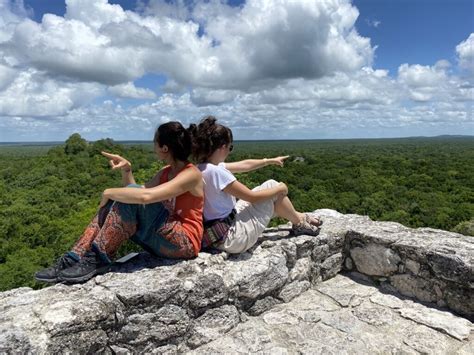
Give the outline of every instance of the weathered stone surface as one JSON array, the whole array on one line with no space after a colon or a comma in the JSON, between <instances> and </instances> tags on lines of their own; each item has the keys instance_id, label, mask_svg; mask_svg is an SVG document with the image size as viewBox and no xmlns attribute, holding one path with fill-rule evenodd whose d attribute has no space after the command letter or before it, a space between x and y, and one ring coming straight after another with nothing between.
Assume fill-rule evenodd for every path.
<instances>
[{"instance_id":1,"label":"weathered stone surface","mask_svg":"<svg viewBox=\"0 0 474 355\"><path fill-rule=\"evenodd\" d=\"M436 354L466 353L472 348L473 338L461 340L456 339L437 330L401 316L399 310L412 309L416 308L423 312L431 312L431 308L400 299L400 309L396 309L372 303L371 298L378 299L380 303L393 305L392 295L381 294L374 286L360 284L347 277L339 275L322 284L326 290L332 288L331 294L335 294L337 289L347 287L361 297L362 302L349 308L343 308L336 304L332 298L311 289L289 302L278 305L271 310L257 317L251 317L223 336L208 344L197 349L195 353L229 353L294 354L298 353L309 354L360 354L381 354L392 353L415 354L421 353ZM368 288L375 289L375 293L369 292Z\"/></svg>"},{"instance_id":2,"label":"weathered stone surface","mask_svg":"<svg viewBox=\"0 0 474 355\"><path fill-rule=\"evenodd\" d=\"M472 324L468 319L474 317L474 239L453 233L429 229L411 229L393 222L373 222L368 217L341 214L330 210L314 211L324 222L319 236L290 237L288 225L268 231L250 251L239 255L201 253L195 260L179 261L157 259L144 252L127 264L115 266L112 272L80 285L69 286L58 285L37 291L25 288L0 293L0 353L61 353L73 348L76 353L174 353L199 352L323 353L472 353ZM388 291L449 308L469 318L465 319L443 310L432 309L400 296L384 293ZM356 268L360 273L352 273L350 278L338 275L344 263L347 269ZM430 338L435 348L429 345Z\"/></svg>"},{"instance_id":3,"label":"weathered stone surface","mask_svg":"<svg viewBox=\"0 0 474 355\"><path fill-rule=\"evenodd\" d=\"M446 306L470 319L474 319L474 238L450 232L428 228L411 229L397 223L389 222L373 222L367 217L355 215L341 215L329 210L318 210L314 213L323 220L322 235L327 227L327 231L338 230L346 230L343 254L346 258L350 256L354 265L347 264L346 269L356 267L359 272L370 275L377 281L388 283L395 289L410 297L414 297L421 301L434 303L440 306ZM380 277L387 277L386 281Z\"/></svg>"},{"instance_id":4,"label":"weathered stone surface","mask_svg":"<svg viewBox=\"0 0 474 355\"><path fill-rule=\"evenodd\" d=\"M363 298L367 297L377 292L376 287L359 284L356 284L347 278L342 278L336 277L314 287L315 289L336 301L341 307L346 307L360 304Z\"/></svg>"},{"instance_id":5,"label":"weathered stone surface","mask_svg":"<svg viewBox=\"0 0 474 355\"><path fill-rule=\"evenodd\" d=\"M357 247L350 250L350 254L358 271L366 275L381 276L388 276L398 271L398 264L401 260L399 256L389 248L376 244L370 244L363 247Z\"/></svg>"},{"instance_id":6,"label":"weathered stone surface","mask_svg":"<svg viewBox=\"0 0 474 355\"><path fill-rule=\"evenodd\" d=\"M149 343L162 344L166 341L172 339L185 335L190 324L190 320L184 309L174 305L167 305L154 313L134 314L128 317L127 323L120 331L117 337L118 343L134 345L134 347L145 346Z\"/></svg>"},{"instance_id":7,"label":"weathered stone surface","mask_svg":"<svg viewBox=\"0 0 474 355\"><path fill-rule=\"evenodd\" d=\"M192 331L187 343L191 348L195 348L203 344L205 344L217 338L236 326L240 321L240 314L235 306L226 305L221 307L209 310L196 320Z\"/></svg>"},{"instance_id":8,"label":"weathered stone surface","mask_svg":"<svg viewBox=\"0 0 474 355\"><path fill-rule=\"evenodd\" d=\"M338 253L333 255L332 255L323 261L320 267L322 280L326 280L331 278L335 276L341 271L342 267L343 259L344 259L342 253Z\"/></svg>"},{"instance_id":9,"label":"weathered stone surface","mask_svg":"<svg viewBox=\"0 0 474 355\"><path fill-rule=\"evenodd\" d=\"M256 301L253 306L248 309L249 314L254 316L259 315L269 310L275 306L275 305L280 303L283 302L279 300L274 298L274 297L269 296L262 299Z\"/></svg>"},{"instance_id":10,"label":"weathered stone surface","mask_svg":"<svg viewBox=\"0 0 474 355\"><path fill-rule=\"evenodd\" d=\"M278 298L285 302L288 302L294 298L310 288L310 282L308 281L296 281L289 284L285 285L278 295Z\"/></svg>"},{"instance_id":11,"label":"weathered stone surface","mask_svg":"<svg viewBox=\"0 0 474 355\"><path fill-rule=\"evenodd\" d=\"M399 274L391 277L390 282L400 293L406 296L413 297L425 302L431 302L435 303L439 299L441 298L441 295L437 294L436 289L436 284L420 277L414 276L407 274Z\"/></svg>"},{"instance_id":12,"label":"weathered stone surface","mask_svg":"<svg viewBox=\"0 0 474 355\"><path fill-rule=\"evenodd\" d=\"M474 329L473 324L468 320L454 316L452 313L445 311L441 311L434 309L420 306L420 304L412 307L401 309L400 313L402 317L410 319L416 322L427 326L436 330L439 330L459 340L464 340L468 338L470 334Z\"/></svg>"}]
</instances>

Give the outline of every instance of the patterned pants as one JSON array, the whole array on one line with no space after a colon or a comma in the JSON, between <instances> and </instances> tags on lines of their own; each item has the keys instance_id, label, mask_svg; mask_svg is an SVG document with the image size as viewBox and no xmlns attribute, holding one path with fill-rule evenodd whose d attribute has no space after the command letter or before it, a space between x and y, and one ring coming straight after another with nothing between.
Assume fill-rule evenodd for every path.
<instances>
[{"instance_id":1,"label":"patterned pants","mask_svg":"<svg viewBox=\"0 0 474 355\"><path fill-rule=\"evenodd\" d=\"M77 259L81 258L87 251L94 250L107 262L111 262L122 243L129 239L140 245L146 250L160 257L184 259L196 257L194 249L180 221L172 219L169 212L162 203L155 203L146 205L128 204L113 201L109 201L107 205L101 208L74 246L69 254Z\"/></svg>"}]
</instances>

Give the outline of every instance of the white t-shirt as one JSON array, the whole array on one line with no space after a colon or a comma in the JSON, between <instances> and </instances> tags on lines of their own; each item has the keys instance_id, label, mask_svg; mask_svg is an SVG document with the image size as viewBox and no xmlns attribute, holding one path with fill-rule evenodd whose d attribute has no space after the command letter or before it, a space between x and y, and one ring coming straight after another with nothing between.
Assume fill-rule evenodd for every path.
<instances>
[{"instance_id":1,"label":"white t-shirt","mask_svg":"<svg viewBox=\"0 0 474 355\"><path fill-rule=\"evenodd\" d=\"M235 205L236 201L235 197L223 191L222 190L237 179L235 177L230 171L225 168L225 163L223 162L216 165L209 163L203 163L198 165L198 169L202 172L204 183L204 193L205 195L203 212L204 220L211 220L225 218L230 214Z\"/></svg>"}]
</instances>

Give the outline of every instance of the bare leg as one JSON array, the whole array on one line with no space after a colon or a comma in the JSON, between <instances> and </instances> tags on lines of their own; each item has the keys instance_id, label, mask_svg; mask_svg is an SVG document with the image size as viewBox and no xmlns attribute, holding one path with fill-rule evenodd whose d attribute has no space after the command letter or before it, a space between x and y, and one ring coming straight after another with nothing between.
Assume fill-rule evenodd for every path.
<instances>
[{"instance_id":1,"label":"bare leg","mask_svg":"<svg viewBox=\"0 0 474 355\"><path fill-rule=\"evenodd\" d=\"M296 211L290 199L286 196L281 196L274 202L275 214L278 216L284 218L288 220L294 224L297 224L304 221L305 216L303 213Z\"/></svg>"}]
</instances>

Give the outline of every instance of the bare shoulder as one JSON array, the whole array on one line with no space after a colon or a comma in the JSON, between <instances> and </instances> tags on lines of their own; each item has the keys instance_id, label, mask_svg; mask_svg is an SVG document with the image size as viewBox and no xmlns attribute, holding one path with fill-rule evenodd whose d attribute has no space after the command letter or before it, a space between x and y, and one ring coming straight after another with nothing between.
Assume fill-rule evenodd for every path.
<instances>
[{"instance_id":1,"label":"bare shoulder","mask_svg":"<svg viewBox=\"0 0 474 355\"><path fill-rule=\"evenodd\" d=\"M200 170L194 165L191 165L183 171L182 171L181 175L182 173L188 179L196 180L201 180L202 178L202 174Z\"/></svg>"}]
</instances>

